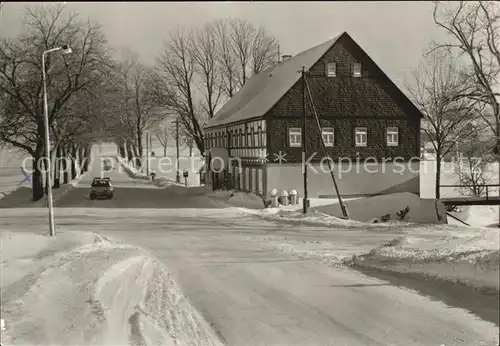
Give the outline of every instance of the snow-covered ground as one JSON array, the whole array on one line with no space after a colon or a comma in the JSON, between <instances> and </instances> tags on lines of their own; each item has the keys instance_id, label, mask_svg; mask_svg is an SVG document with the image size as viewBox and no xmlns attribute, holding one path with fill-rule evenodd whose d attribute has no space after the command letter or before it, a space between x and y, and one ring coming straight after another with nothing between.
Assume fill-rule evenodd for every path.
<instances>
[{"instance_id":1,"label":"snow-covered ground","mask_svg":"<svg viewBox=\"0 0 500 346\"><path fill-rule=\"evenodd\" d=\"M452 214L472 226L482 227L492 225L499 222L499 206L466 206L460 208L461 212ZM435 198L435 184L436 161L422 161L420 173L420 194L421 198ZM441 170L441 185L460 185L457 167L459 163L451 162L443 162ZM488 184L499 184L499 165L497 163L488 165L485 175L488 180ZM454 197L463 196L468 191L462 191L458 188L444 187L440 188L441 197ZM490 188L488 192L490 196L498 196L498 188ZM457 222L450 218L449 222L454 224ZM462 167L462 172L467 172L466 168Z\"/></svg>"},{"instance_id":2,"label":"snow-covered ground","mask_svg":"<svg viewBox=\"0 0 500 346\"><path fill-rule=\"evenodd\" d=\"M327 231L340 232L360 232L360 241L353 244L341 244L337 241L331 242L324 239L320 233L315 238L291 242L286 238L270 236L265 239L274 244L282 251L290 252L302 258L316 258L323 262L343 264L355 258L358 263L360 259L379 268L384 261L391 260L394 265L390 270L417 272L429 276L435 276L441 279L456 281L483 287L499 288L498 269L499 243L500 233L494 228L469 227L461 225L422 225L400 222L391 222L380 224L371 224L337 218L314 210L305 216L296 206L259 210L241 209L241 212L259 216L267 220L273 220L290 224L290 228L301 232L312 226L325 226ZM370 237L379 237L375 234L390 237L384 246L369 247L374 244L366 240ZM319 205L325 202L319 200L311 200L311 206Z\"/></svg>"},{"instance_id":3,"label":"snow-covered ground","mask_svg":"<svg viewBox=\"0 0 500 346\"><path fill-rule=\"evenodd\" d=\"M0 148L0 199L4 193L7 193L13 190L19 186L30 186L30 182L26 181L19 185L24 179L21 169L21 166L24 161L25 165L25 168L31 170L32 166L28 155L14 148L10 149L4 148Z\"/></svg>"},{"instance_id":4,"label":"snow-covered ground","mask_svg":"<svg viewBox=\"0 0 500 346\"><path fill-rule=\"evenodd\" d=\"M25 179L21 167L24 167L26 173L31 174L33 168L32 163L31 156L16 148L0 148L0 198L11 193L11 192L20 187L27 187L31 188L31 179ZM74 187L83 176L78 175L77 179L71 183ZM77 161L77 169L79 172L79 164ZM45 182L45 175L42 175L42 178Z\"/></svg>"},{"instance_id":5,"label":"snow-covered ground","mask_svg":"<svg viewBox=\"0 0 500 346\"><path fill-rule=\"evenodd\" d=\"M176 148L167 148L167 156L163 156L163 149L160 145L153 142L153 149L149 151L155 151L155 156L148 159L148 163L144 160L142 169L138 170L133 167L130 163L124 162L127 160L121 160L123 167L130 175L134 176L138 179L143 179L147 178L145 173L147 168L149 173L154 172L156 176L158 186L177 185L185 186L186 179L188 187L196 186L200 186L200 178L198 173L204 162L204 158L200 156L199 151L193 150L191 157L188 148L180 148L179 157L180 183L176 183L176 162L177 164ZM103 150L108 156L112 151L116 156L116 149L108 149L114 144L104 144L108 148ZM187 171L188 175L187 179L184 178L183 171Z\"/></svg>"},{"instance_id":6,"label":"snow-covered ground","mask_svg":"<svg viewBox=\"0 0 500 346\"><path fill-rule=\"evenodd\" d=\"M497 341L497 327L492 323L485 322L461 309L447 307L445 303L361 274L345 267L332 268L316 264L314 259L340 264L354 254L365 253L402 235L402 231L395 228L388 230L383 224L377 229L314 226L266 222L240 209L131 209L97 208L91 209L61 208L56 210L58 225L73 231L81 229L82 220L103 235L119 238L129 244L139 244L159 257L176 276L193 303L230 345L292 345L296 344L383 345L455 345L459 339L465 345L494 345ZM46 211L40 208L35 210L6 210L0 214L0 223L15 224L21 229L37 230L36 224L46 219ZM126 248L113 250L110 261L97 251L93 255L96 259L87 265L91 268L98 267L103 262L102 274L115 264L139 256L147 256L144 252ZM133 298L139 295L137 287L143 279L139 276L136 281L120 281ZM75 276L92 276L98 280L105 275L82 274L81 263L69 260ZM134 329L136 317L119 304L117 311L128 311L119 316L129 318ZM56 332L75 323L68 316L68 322L50 326ZM60 294L60 306L70 309L73 302L67 302L67 295ZM108 287L120 302L122 292L115 284ZM144 262L146 276L151 270L144 259L132 262L140 268ZM68 334L86 330L79 325L63 331ZM26 343L47 344L46 340L40 338ZM125 344L119 338L106 344ZM63 290L68 284L63 280L57 280ZM101 294L101 300L108 303L109 296ZM80 302L82 294L78 292L73 298ZM113 330L123 331L111 321ZM67 340L61 337L56 344L63 344ZM63 273L71 274L66 267L62 266ZM136 273L134 267L129 270L130 276ZM26 327L26 333L38 331ZM76 338L74 344L85 344ZM96 342L107 343L103 337ZM157 301L153 301L150 306L157 306ZM166 311L162 305L156 309ZM86 319L83 314L73 314ZM182 339L178 344L185 345ZM18 221L19 215L25 216ZM297 258L309 258L301 261Z\"/></svg>"},{"instance_id":7,"label":"snow-covered ground","mask_svg":"<svg viewBox=\"0 0 500 346\"><path fill-rule=\"evenodd\" d=\"M1 278L2 299L1 317L5 322L6 331L2 333L2 343L7 344L94 344L111 345L221 345L209 326L185 299L171 275L163 265L141 249L107 239L92 233L82 232L59 232L57 237L52 237L7 230L0 232L2 245Z\"/></svg>"}]
</instances>

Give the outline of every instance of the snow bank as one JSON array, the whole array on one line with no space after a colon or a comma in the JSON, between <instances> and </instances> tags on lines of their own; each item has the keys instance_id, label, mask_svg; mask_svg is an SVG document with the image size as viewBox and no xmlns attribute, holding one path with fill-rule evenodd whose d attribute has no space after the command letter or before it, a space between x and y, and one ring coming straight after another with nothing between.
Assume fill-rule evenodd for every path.
<instances>
[{"instance_id":1,"label":"snow bank","mask_svg":"<svg viewBox=\"0 0 500 346\"><path fill-rule=\"evenodd\" d=\"M177 186L181 187L185 187L185 184L183 183L178 183L174 180L166 177L156 177L154 181L151 182L152 184L157 186L160 187Z\"/></svg>"},{"instance_id":2,"label":"snow bank","mask_svg":"<svg viewBox=\"0 0 500 346\"><path fill-rule=\"evenodd\" d=\"M414 273L443 280L462 283L475 287L499 290L499 258L500 236L498 229L449 225L421 225L403 222L393 222L373 224L341 219L313 210L307 216L296 210L285 210L277 208L258 210L250 210L241 208L240 212L255 215L271 221L290 223L290 232L294 231L293 236L286 236L287 232L281 231L275 236L266 236L264 240L281 251L288 253L297 258L313 258L323 263L355 265L402 273ZM300 235L301 240L297 240L295 235Z\"/></svg>"},{"instance_id":3,"label":"snow bank","mask_svg":"<svg viewBox=\"0 0 500 346\"><path fill-rule=\"evenodd\" d=\"M285 222L298 225L323 226L327 226L330 228L355 229L364 228L362 229L385 230L394 231L401 227L412 225L407 222L391 221L381 224L375 224L352 220L348 220L337 217L312 209L307 214L303 214L302 210L292 209L287 207L281 208L268 208L261 210L254 210L243 208L239 209L242 213L251 214L261 217L269 221L276 221Z\"/></svg>"},{"instance_id":4,"label":"snow bank","mask_svg":"<svg viewBox=\"0 0 500 346\"><path fill-rule=\"evenodd\" d=\"M70 233L60 232L57 237L53 238L24 233L2 232L2 299L1 313L6 325L6 330L2 335L2 341L8 344L67 344L194 345L220 345L220 342L209 326L183 296L174 280L162 264L154 259L145 251L125 244L121 244L90 233ZM18 271L17 278L12 278L13 267ZM3 251L7 244L7 252ZM27 261L33 265L27 266Z\"/></svg>"},{"instance_id":5,"label":"snow bank","mask_svg":"<svg viewBox=\"0 0 500 346\"><path fill-rule=\"evenodd\" d=\"M377 196L365 198L358 198L344 199L343 201L347 209L351 221L347 222L343 219L343 215L337 199L330 199L323 201L320 199L311 200L309 212L306 216L302 212L302 205L301 201L296 205L281 206L277 208L269 208L262 212L262 216L273 217L277 217L281 220L286 221L296 221L305 222L310 224L337 225L348 226L357 222L370 222L383 216L389 214L391 224L410 223L423 223L427 224L444 223L444 221L438 220L438 210L444 220L445 210L443 203L436 204L435 200L430 200L420 199L417 195L410 193L393 193L395 194ZM407 206L411 208L402 222L396 214Z\"/></svg>"},{"instance_id":6,"label":"snow bank","mask_svg":"<svg viewBox=\"0 0 500 346\"><path fill-rule=\"evenodd\" d=\"M263 200L261 197L253 193L242 192L238 191L223 191L219 190L211 192L209 188L202 188L209 191L205 194L213 204L221 206L223 208L228 208L231 210L234 208L240 212L244 213L248 212L252 213L252 210L263 210L265 207Z\"/></svg>"},{"instance_id":7,"label":"snow bank","mask_svg":"<svg viewBox=\"0 0 500 346\"><path fill-rule=\"evenodd\" d=\"M4 231L0 232L1 256L1 265L0 286L2 289L6 286L16 281L41 267L39 260L56 252L68 250L75 247L93 243L95 239L94 234L82 232L64 232L54 237L29 233Z\"/></svg>"},{"instance_id":8,"label":"snow bank","mask_svg":"<svg viewBox=\"0 0 500 346\"><path fill-rule=\"evenodd\" d=\"M127 174L132 178L136 179L140 179L149 180L150 178L145 174L137 170L128 164L125 159L118 156L116 156L117 161L119 162L124 169Z\"/></svg>"},{"instance_id":9,"label":"snow bank","mask_svg":"<svg viewBox=\"0 0 500 346\"><path fill-rule=\"evenodd\" d=\"M94 162L94 158L92 155L90 159L88 165L89 169L88 171L83 173L84 174L78 174L77 177L77 178L73 180L68 184L73 187L78 187L81 180L90 172L90 168L91 168ZM81 172L82 167L80 165L78 161L77 161L76 165L77 171L78 173Z\"/></svg>"},{"instance_id":10,"label":"snow bank","mask_svg":"<svg viewBox=\"0 0 500 346\"><path fill-rule=\"evenodd\" d=\"M454 213L452 214L472 226L479 227L488 226L494 224L498 224L499 206L474 206L460 208L466 212ZM422 161L421 165L420 184L420 196L423 198L435 198L435 181L436 161ZM442 162L441 181L441 185L460 185L459 178L458 162ZM498 178L499 166L498 162L487 165L486 171L484 175L489 184L499 184ZM454 197L463 196L469 191L462 191L458 188L444 187L440 187L441 197ZM490 188L488 192L490 196L498 196L498 188ZM468 172L467 166L465 163L462 168L462 172Z\"/></svg>"},{"instance_id":11,"label":"snow bank","mask_svg":"<svg viewBox=\"0 0 500 346\"><path fill-rule=\"evenodd\" d=\"M20 186L18 186L16 187L11 190L3 192L0 192L0 199L4 198L10 195L16 191L16 190L20 188Z\"/></svg>"},{"instance_id":12,"label":"snow bank","mask_svg":"<svg viewBox=\"0 0 500 346\"><path fill-rule=\"evenodd\" d=\"M455 216L461 220L472 226L479 227L488 227L494 225L498 225L499 217L498 206L460 206L457 212L451 212L451 214Z\"/></svg>"}]
</instances>

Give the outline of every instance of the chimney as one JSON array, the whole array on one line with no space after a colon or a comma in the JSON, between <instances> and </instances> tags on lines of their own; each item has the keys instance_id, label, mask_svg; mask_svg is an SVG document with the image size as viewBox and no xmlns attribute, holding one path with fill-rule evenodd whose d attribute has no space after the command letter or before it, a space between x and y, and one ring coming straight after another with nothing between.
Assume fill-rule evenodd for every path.
<instances>
[{"instance_id":1,"label":"chimney","mask_svg":"<svg viewBox=\"0 0 500 346\"><path fill-rule=\"evenodd\" d=\"M282 57L282 61L284 62L291 58L293 56L291 55L283 55Z\"/></svg>"}]
</instances>

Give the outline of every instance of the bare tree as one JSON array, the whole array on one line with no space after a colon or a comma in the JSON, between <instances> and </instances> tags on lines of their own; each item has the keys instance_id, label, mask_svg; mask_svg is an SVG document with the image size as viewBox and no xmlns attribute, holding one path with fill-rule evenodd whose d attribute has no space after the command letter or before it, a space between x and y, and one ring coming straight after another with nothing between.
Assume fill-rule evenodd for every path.
<instances>
[{"instance_id":1,"label":"bare tree","mask_svg":"<svg viewBox=\"0 0 500 346\"><path fill-rule=\"evenodd\" d=\"M0 140L22 149L34 158L33 189L33 199L37 200L43 197L43 181L38 162L43 158L44 150L43 93L41 62L42 52L66 44L71 44L73 54L61 58L55 53L47 56L46 65L49 112L49 127L60 121L62 115L60 111L70 99L76 96L82 89L91 88L102 76L108 65L109 57L105 38L99 26L90 22L79 22L76 15L65 16L62 5L48 7L40 6L26 9L26 14L24 19L26 31L13 40L3 40L0 44L0 93L10 102L1 106L10 108L9 112L5 112L0 125Z\"/></svg>"},{"instance_id":2,"label":"bare tree","mask_svg":"<svg viewBox=\"0 0 500 346\"><path fill-rule=\"evenodd\" d=\"M167 149L169 140L171 136L171 134L169 130L169 127L165 121L161 123L157 124L156 129L154 132L157 139L162 146L163 148L163 156L166 157L167 155Z\"/></svg>"},{"instance_id":3,"label":"bare tree","mask_svg":"<svg viewBox=\"0 0 500 346\"><path fill-rule=\"evenodd\" d=\"M486 105L486 110L483 117L491 130L493 135L490 148L495 155L497 163L500 164L500 94L493 89L500 84L500 7L496 1L462 1L458 2L435 2L433 15L435 23L449 35L451 41L443 44L435 43L436 49L445 49L451 52L456 52L460 58L464 58L469 62L468 76L473 83L473 87L464 91L459 97L472 98L478 100ZM498 181L500 183L500 170Z\"/></svg>"},{"instance_id":4,"label":"bare tree","mask_svg":"<svg viewBox=\"0 0 500 346\"><path fill-rule=\"evenodd\" d=\"M189 148L189 155L191 158L195 144L195 143L193 139L186 130L184 126L183 127L181 123L179 130L179 143L183 145L188 148Z\"/></svg>"},{"instance_id":5,"label":"bare tree","mask_svg":"<svg viewBox=\"0 0 500 346\"><path fill-rule=\"evenodd\" d=\"M218 60L218 66L221 72L222 83L221 87L227 97L231 98L237 90L237 78L238 72L237 59L235 55L232 43L230 39L229 24L229 20L223 18L222 20L218 20L212 23L214 33L217 40Z\"/></svg>"},{"instance_id":6,"label":"bare tree","mask_svg":"<svg viewBox=\"0 0 500 346\"><path fill-rule=\"evenodd\" d=\"M414 102L424 116L422 130L433 145L436 153L436 186L435 190L436 198L440 198L440 183L442 158L455 149L455 145L476 131L466 125L478 118L480 113L477 107L477 101L466 99L457 99L456 95L462 91L464 85L463 74L455 65L449 55L435 52L430 54L414 73L415 87L409 89Z\"/></svg>"},{"instance_id":7,"label":"bare tree","mask_svg":"<svg viewBox=\"0 0 500 346\"><path fill-rule=\"evenodd\" d=\"M203 100L200 105L209 119L213 118L217 109L220 104L222 93L222 74L217 64L217 43L214 25L206 25L200 29L194 32L192 51L192 55L195 65L196 76L201 82L201 92Z\"/></svg>"},{"instance_id":8,"label":"bare tree","mask_svg":"<svg viewBox=\"0 0 500 346\"><path fill-rule=\"evenodd\" d=\"M135 163L139 168L141 165L141 158L143 155L143 138L146 127L156 120L158 116L150 93L151 89L150 84L152 82L153 72L152 68L147 67L139 62L139 56L134 52L130 50L124 50L124 60L119 65L119 77L122 88L121 101L124 120L124 124L127 130L128 134L127 138L135 158Z\"/></svg>"},{"instance_id":9,"label":"bare tree","mask_svg":"<svg viewBox=\"0 0 500 346\"><path fill-rule=\"evenodd\" d=\"M169 115L179 116L180 122L187 135L198 148L200 152L204 154L204 144L202 127L208 119L212 119L227 97L232 97L237 90L254 74L259 72L268 67L276 61L278 43L276 39L270 35L261 27L257 28L250 23L239 19L227 19L215 21L195 30L188 30L178 29L172 33L165 45L165 50L158 60L155 77L154 92L156 103Z\"/></svg>"},{"instance_id":10,"label":"bare tree","mask_svg":"<svg viewBox=\"0 0 500 346\"><path fill-rule=\"evenodd\" d=\"M218 54L218 60L222 76L224 81L222 87L225 93L228 97L232 97L246 82L253 75L262 71L275 63L278 57L278 42L276 38L268 33L263 27L257 27L245 20L236 18L226 19L218 20L210 24L217 40Z\"/></svg>"},{"instance_id":11,"label":"bare tree","mask_svg":"<svg viewBox=\"0 0 500 346\"><path fill-rule=\"evenodd\" d=\"M202 125L206 118L201 109L200 104L195 97L195 84L196 62L193 52L193 33L181 29L177 29L171 35L165 45L164 52L158 59L153 93L158 106L162 107L167 114L173 114L177 115L181 124L193 139L202 153L204 149Z\"/></svg>"},{"instance_id":12,"label":"bare tree","mask_svg":"<svg viewBox=\"0 0 500 346\"><path fill-rule=\"evenodd\" d=\"M435 43L436 48L445 49L450 52L457 52L459 57L464 58L469 62L468 76L473 88L467 88L457 97L466 97L476 99L490 107L493 121L489 118L484 119L497 139L497 146L500 142L499 130L500 120L500 107L498 99L500 94L493 90L500 82L500 7L494 1L476 1L472 2L461 1L457 2L449 2L445 4L441 2L435 2L434 13L434 20L437 25L445 30L451 38L451 42L443 44ZM500 147L494 150L498 154Z\"/></svg>"}]
</instances>

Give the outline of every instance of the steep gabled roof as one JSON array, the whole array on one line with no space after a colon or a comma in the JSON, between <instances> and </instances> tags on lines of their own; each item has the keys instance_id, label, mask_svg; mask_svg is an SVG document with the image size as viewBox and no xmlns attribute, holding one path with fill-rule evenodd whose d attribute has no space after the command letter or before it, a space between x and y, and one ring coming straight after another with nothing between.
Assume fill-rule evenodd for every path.
<instances>
[{"instance_id":1,"label":"steep gabled roof","mask_svg":"<svg viewBox=\"0 0 500 346\"><path fill-rule=\"evenodd\" d=\"M423 119L423 116L416 106L412 102L358 44L351 38L346 31L334 38L314 47L300 53L282 63L271 67L255 75L249 80L245 84L204 126L205 129L260 117L265 115L295 84L301 77L300 70L304 67L306 71L319 61L334 45L341 37L345 36L354 43L367 60L373 64L375 68L379 70L384 78L386 78L393 90Z\"/></svg>"},{"instance_id":2,"label":"steep gabled roof","mask_svg":"<svg viewBox=\"0 0 500 346\"><path fill-rule=\"evenodd\" d=\"M284 62L269 68L255 75L249 80L245 84L216 114L213 118L208 121L204 128L208 128L258 117L265 115L286 93L301 77L300 71L303 66L307 70L313 66L335 43L342 35L340 35L332 39L298 54Z\"/></svg>"}]
</instances>

